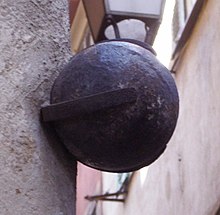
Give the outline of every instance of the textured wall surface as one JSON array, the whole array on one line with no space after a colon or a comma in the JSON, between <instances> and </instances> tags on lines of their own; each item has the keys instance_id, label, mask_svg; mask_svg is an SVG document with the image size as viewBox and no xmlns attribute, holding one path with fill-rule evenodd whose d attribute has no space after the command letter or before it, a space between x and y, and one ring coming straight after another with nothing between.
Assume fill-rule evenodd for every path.
<instances>
[{"instance_id":1,"label":"textured wall surface","mask_svg":"<svg viewBox=\"0 0 220 215\"><path fill-rule=\"evenodd\" d=\"M69 36L68 28L68 2L64 0L0 0L0 110L0 215L73 215L75 206L75 178L76 168L75 163L63 147L51 133L50 129L39 123L39 111L42 104L49 101L49 95L51 86L61 67L70 57L68 40Z\"/></svg>"},{"instance_id":2,"label":"textured wall surface","mask_svg":"<svg viewBox=\"0 0 220 215\"><path fill-rule=\"evenodd\" d=\"M147 169L136 172L131 184L128 196L125 204L117 203L104 203L105 215L144 215L215 215L219 214L220 202L220 155L220 95L219 91L220 75L220 31L218 26L220 26L220 1L210 0L206 3L196 26L188 44L183 54L175 76L180 96L180 112L178 124L175 133L172 138L165 153L152 165Z\"/></svg>"}]
</instances>

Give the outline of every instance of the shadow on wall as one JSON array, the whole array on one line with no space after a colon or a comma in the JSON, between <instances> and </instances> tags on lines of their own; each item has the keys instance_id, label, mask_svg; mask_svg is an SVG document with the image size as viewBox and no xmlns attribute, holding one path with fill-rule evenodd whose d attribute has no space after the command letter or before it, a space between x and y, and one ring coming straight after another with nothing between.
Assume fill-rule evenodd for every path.
<instances>
[{"instance_id":1,"label":"shadow on wall","mask_svg":"<svg viewBox=\"0 0 220 215\"><path fill-rule=\"evenodd\" d=\"M220 215L220 205L216 213L214 214L216 215Z\"/></svg>"},{"instance_id":2,"label":"shadow on wall","mask_svg":"<svg viewBox=\"0 0 220 215\"><path fill-rule=\"evenodd\" d=\"M220 207L219 200L215 205L210 208L210 210L205 214L212 215L220 215Z\"/></svg>"},{"instance_id":3,"label":"shadow on wall","mask_svg":"<svg viewBox=\"0 0 220 215\"><path fill-rule=\"evenodd\" d=\"M54 150L53 151L56 156L58 160L63 166L66 170L70 179L72 180L76 180L77 164L76 159L70 153L66 148L57 135L55 130L51 124L49 123L42 123L42 119L40 119L41 125L43 129L45 135L47 139L48 145L50 148L50 150Z\"/></svg>"}]
</instances>

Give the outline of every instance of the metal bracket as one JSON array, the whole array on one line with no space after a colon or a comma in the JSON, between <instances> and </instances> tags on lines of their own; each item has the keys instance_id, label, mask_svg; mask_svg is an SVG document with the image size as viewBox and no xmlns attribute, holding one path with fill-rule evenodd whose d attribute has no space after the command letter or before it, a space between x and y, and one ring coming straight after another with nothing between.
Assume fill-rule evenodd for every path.
<instances>
[{"instance_id":1,"label":"metal bracket","mask_svg":"<svg viewBox=\"0 0 220 215\"><path fill-rule=\"evenodd\" d=\"M116 39L120 39L121 38L119 29L117 23L114 19L113 16L109 15L108 15L106 19L108 24L112 25L114 30L115 36Z\"/></svg>"},{"instance_id":2,"label":"metal bracket","mask_svg":"<svg viewBox=\"0 0 220 215\"><path fill-rule=\"evenodd\" d=\"M117 191L119 192L111 193L107 193L102 195L86 196L85 195L85 199L89 200L90 201L108 201L123 202L125 201L125 194L126 196L128 192L126 191ZM122 196L123 194L124 198L119 198L117 197ZM113 198L108 198L110 197L115 197Z\"/></svg>"},{"instance_id":3,"label":"metal bracket","mask_svg":"<svg viewBox=\"0 0 220 215\"><path fill-rule=\"evenodd\" d=\"M121 187L117 192L111 193L106 192L105 194L101 195L85 196L85 200L86 199L89 201L107 201L120 202L124 203L128 194L128 188L132 179L134 175L134 171L133 173L127 173L127 175ZM119 197L120 195L120 199Z\"/></svg>"},{"instance_id":4,"label":"metal bracket","mask_svg":"<svg viewBox=\"0 0 220 215\"><path fill-rule=\"evenodd\" d=\"M41 108L41 112L42 120L45 122L55 121L62 120L69 118L71 118L93 113L97 111L104 110L119 106L123 104L136 102L137 96L136 90L133 88L124 88L126 89L121 89L110 91L104 92L86 97L70 101L63 102L49 105Z\"/></svg>"}]
</instances>

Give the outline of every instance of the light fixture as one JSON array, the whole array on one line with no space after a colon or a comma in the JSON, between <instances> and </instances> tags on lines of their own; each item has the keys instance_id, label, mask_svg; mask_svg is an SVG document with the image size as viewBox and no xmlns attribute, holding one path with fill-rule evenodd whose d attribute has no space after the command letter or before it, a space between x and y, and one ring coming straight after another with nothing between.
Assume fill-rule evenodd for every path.
<instances>
[{"instance_id":1,"label":"light fixture","mask_svg":"<svg viewBox=\"0 0 220 215\"><path fill-rule=\"evenodd\" d=\"M121 29L117 24L123 21L132 19L141 21L144 23L146 32L146 37L144 42L146 42L152 46L154 40L161 21L165 2L165 0L104 0L83 0L84 7L86 12L91 32L95 43L104 40L109 39L106 34L106 30L109 26L113 27L116 38L120 38L120 33Z\"/></svg>"},{"instance_id":2,"label":"light fixture","mask_svg":"<svg viewBox=\"0 0 220 215\"><path fill-rule=\"evenodd\" d=\"M164 4L164 0L83 0L94 41L97 43L77 53L64 68L53 84L51 92L50 105L42 107L41 112L42 120L51 125L59 138L69 151L75 158L86 165L100 170L112 172L131 172L151 164L163 153L174 131L177 121L179 109L179 100L176 85L169 71L157 60L151 47L155 37L160 22ZM134 19L145 22L147 35L145 42L124 37L120 39L120 21ZM105 35L107 28L112 24L116 39L110 41ZM112 200L111 196L120 195L115 194L87 197L90 200Z\"/></svg>"}]
</instances>

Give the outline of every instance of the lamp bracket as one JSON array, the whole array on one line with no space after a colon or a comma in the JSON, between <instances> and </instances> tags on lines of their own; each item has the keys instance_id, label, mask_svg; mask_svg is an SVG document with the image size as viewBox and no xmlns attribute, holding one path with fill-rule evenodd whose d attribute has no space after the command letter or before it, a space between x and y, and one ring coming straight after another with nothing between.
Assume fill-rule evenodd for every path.
<instances>
[{"instance_id":1,"label":"lamp bracket","mask_svg":"<svg viewBox=\"0 0 220 215\"><path fill-rule=\"evenodd\" d=\"M86 200L91 201L108 201L123 202L125 201L125 196L126 196L128 192L126 191L117 191L119 192L112 193L108 193L108 192L102 195L86 196L85 197ZM119 196L123 196L122 198L118 198Z\"/></svg>"},{"instance_id":2,"label":"lamp bracket","mask_svg":"<svg viewBox=\"0 0 220 215\"><path fill-rule=\"evenodd\" d=\"M114 19L112 15L107 15L107 16L106 20L108 25L112 25L114 30L115 36L116 39L120 39L121 37L120 38L120 33L117 23Z\"/></svg>"}]
</instances>

